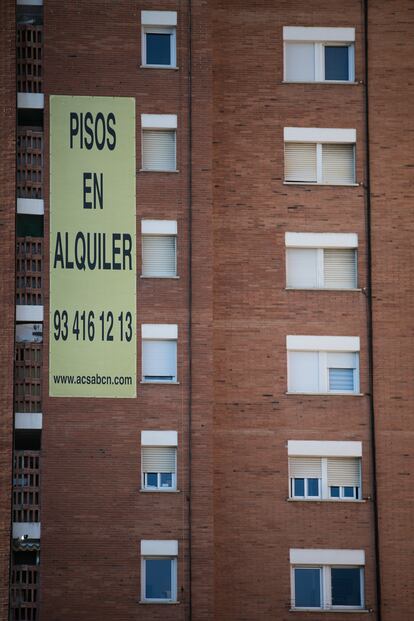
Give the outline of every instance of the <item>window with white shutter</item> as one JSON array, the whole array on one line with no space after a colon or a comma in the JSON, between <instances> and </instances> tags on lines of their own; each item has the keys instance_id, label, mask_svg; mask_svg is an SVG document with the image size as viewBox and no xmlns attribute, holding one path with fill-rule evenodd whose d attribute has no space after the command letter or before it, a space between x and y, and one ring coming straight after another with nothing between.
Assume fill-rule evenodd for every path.
<instances>
[{"instance_id":1,"label":"window with white shutter","mask_svg":"<svg viewBox=\"0 0 414 621\"><path fill-rule=\"evenodd\" d=\"M326 500L359 500L361 496L361 458L356 456L352 457L349 453L358 453L358 443L348 442L314 442L310 441L300 442L289 441L288 445L289 459L289 494L292 499L305 499L320 498ZM330 456L318 456L314 454L325 449ZM291 455L295 452L294 445L301 447L298 452L302 455ZM312 454L308 456L302 454L308 449Z\"/></svg>"},{"instance_id":2,"label":"window with white shutter","mask_svg":"<svg viewBox=\"0 0 414 621\"><path fill-rule=\"evenodd\" d=\"M142 483L143 489L166 490L175 489L176 485L176 447L164 446L157 446L153 447L147 446L143 446L141 450L142 464Z\"/></svg>"},{"instance_id":3,"label":"window with white shutter","mask_svg":"<svg viewBox=\"0 0 414 621\"><path fill-rule=\"evenodd\" d=\"M356 253L355 249L349 249L332 248L324 250L323 254L324 282L324 288L341 289L349 289L356 288L357 284L357 272Z\"/></svg>"},{"instance_id":4,"label":"window with white shutter","mask_svg":"<svg viewBox=\"0 0 414 621\"><path fill-rule=\"evenodd\" d=\"M312 183L317 183L317 159L316 144L298 143L285 143L285 181L289 182Z\"/></svg>"},{"instance_id":5,"label":"window with white shutter","mask_svg":"<svg viewBox=\"0 0 414 621\"><path fill-rule=\"evenodd\" d=\"M143 129L142 134L142 167L145 170L160 171L176 171L176 130L162 129Z\"/></svg>"},{"instance_id":6,"label":"window with white shutter","mask_svg":"<svg viewBox=\"0 0 414 621\"><path fill-rule=\"evenodd\" d=\"M170 235L142 235L142 275L148 277L175 277L177 272L176 267L176 236Z\"/></svg>"},{"instance_id":7,"label":"window with white shutter","mask_svg":"<svg viewBox=\"0 0 414 621\"><path fill-rule=\"evenodd\" d=\"M355 183L354 147L354 145L346 144L322 144L322 183L335 185L342 184L346 185Z\"/></svg>"},{"instance_id":8,"label":"window with white shutter","mask_svg":"<svg viewBox=\"0 0 414 621\"><path fill-rule=\"evenodd\" d=\"M288 27L284 27L283 31L284 45L284 80L290 82L353 82L355 78L354 43L355 37L355 28L349 28Z\"/></svg>"},{"instance_id":9,"label":"window with white shutter","mask_svg":"<svg viewBox=\"0 0 414 621\"><path fill-rule=\"evenodd\" d=\"M330 337L296 336L287 336L288 380L288 391L292 393L305 393L354 394L359 392L359 337ZM347 346L358 348L358 351L346 351ZM319 345L330 349L316 349Z\"/></svg>"},{"instance_id":10,"label":"window with white shutter","mask_svg":"<svg viewBox=\"0 0 414 621\"><path fill-rule=\"evenodd\" d=\"M144 382L173 382L177 381L177 342L174 340L166 340L144 339L142 342L142 377Z\"/></svg>"}]
</instances>

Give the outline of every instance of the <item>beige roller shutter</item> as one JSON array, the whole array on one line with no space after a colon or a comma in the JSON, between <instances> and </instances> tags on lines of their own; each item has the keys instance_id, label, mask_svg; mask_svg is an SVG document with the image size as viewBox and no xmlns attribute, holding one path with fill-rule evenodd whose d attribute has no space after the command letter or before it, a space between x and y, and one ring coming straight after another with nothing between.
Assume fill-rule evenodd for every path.
<instances>
[{"instance_id":1,"label":"beige roller shutter","mask_svg":"<svg viewBox=\"0 0 414 621\"><path fill-rule=\"evenodd\" d=\"M324 287L329 288L336 288L340 289L351 288L356 288L356 253L354 249L324 249Z\"/></svg>"},{"instance_id":2,"label":"beige roller shutter","mask_svg":"<svg viewBox=\"0 0 414 621\"><path fill-rule=\"evenodd\" d=\"M176 469L176 447L142 447L142 472L160 472L175 473Z\"/></svg>"},{"instance_id":3,"label":"beige roller shutter","mask_svg":"<svg viewBox=\"0 0 414 621\"><path fill-rule=\"evenodd\" d=\"M285 181L298 182L312 182L316 183L317 179L316 164L316 144L312 143L291 143L285 143Z\"/></svg>"},{"instance_id":4,"label":"beige roller shutter","mask_svg":"<svg viewBox=\"0 0 414 621\"><path fill-rule=\"evenodd\" d=\"M143 130L142 135L142 155L143 161L142 166L144 170L150 170L167 171L176 170L176 134L175 130Z\"/></svg>"},{"instance_id":5,"label":"beige roller shutter","mask_svg":"<svg viewBox=\"0 0 414 621\"><path fill-rule=\"evenodd\" d=\"M322 144L322 182L328 184L350 184L355 183L354 144Z\"/></svg>"},{"instance_id":6,"label":"beige roller shutter","mask_svg":"<svg viewBox=\"0 0 414 621\"><path fill-rule=\"evenodd\" d=\"M360 487L360 460L357 458L328 458L328 486L343 486Z\"/></svg>"},{"instance_id":7,"label":"beige roller shutter","mask_svg":"<svg viewBox=\"0 0 414 621\"><path fill-rule=\"evenodd\" d=\"M176 237L168 235L144 235L142 238L142 275L146 276L171 277L176 276Z\"/></svg>"},{"instance_id":8,"label":"beige roller shutter","mask_svg":"<svg viewBox=\"0 0 414 621\"><path fill-rule=\"evenodd\" d=\"M290 478L321 478L321 458L305 457L289 457L289 474Z\"/></svg>"}]
</instances>

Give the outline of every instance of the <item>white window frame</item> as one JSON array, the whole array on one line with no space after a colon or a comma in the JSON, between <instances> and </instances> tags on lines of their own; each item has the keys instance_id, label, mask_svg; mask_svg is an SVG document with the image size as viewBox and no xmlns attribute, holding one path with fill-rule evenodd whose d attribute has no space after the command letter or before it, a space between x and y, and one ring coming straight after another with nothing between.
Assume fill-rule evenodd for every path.
<instances>
[{"instance_id":1,"label":"white window frame","mask_svg":"<svg viewBox=\"0 0 414 621\"><path fill-rule=\"evenodd\" d=\"M147 340L148 341L174 341L176 344L176 374L173 380L146 380L143 372L144 368L143 353L141 356L141 384L178 384L178 324L141 324L141 341Z\"/></svg>"},{"instance_id":2,"label":"white window frame","mask_svg":"<svg viewBox=\"0 0 414 621\"><path fill-rule=\"evenodd\" d=\"M153 491L166 492L177 491L177 464L178 442L178 435L177 431L162 431L142 430L141 435L141 491ZM146 447L152 448L159 447L175 448L175 471L172 475L172 487L162 487L160 484L160 472L157 473L157 486L149 486L146 481L147 473L142 470L142 449Z\"/></svg>"},{"instance_id":3,"label":"white window frame","mask_svg":"<svg viewBox=\"0 0 414 621\"><path fill-rule=\"evenodd\" d=\"M358 290L358 235L354 233L317 233L285 232L285 238L286 254L285 258L286 262L286 289L316 289L353 291ZM354 288L338 289L324 286L324 251L328 249L349 250L354 250L355 269L356 281ZM317 251L317 262L316 287L307 286L307 287L292 286L288 285L289 277L289 262L288 258L290 249L312 249Z\"/></svg>"},{"instance_id":4,"label":"white window frame","mask_svg":"<svg viewBox=\"0 0 414 621\"><path fill-rule=\"evenodd\" d=\"M319 492L317 496L313 496L309 495L308 490L308 480L316 477L310 477L306 478L300 477L290 477L290 488L289 493L291 499L300 500L320 500L322 497L322 479L318 477L318 492ZM295 495L294 490L294 481L298 478L304 478L304 496Z\"/></svg>"},{"instance_id":5,"label":"white window frame","mask_svg":"<svg viewBox=\"0 0 414 621\"><path fill-rule=\"evenodd\" d=\"M359 337L312 336L292 335L286 337L287 356L288 384L288 394L308 394L351 395L360 394L359 363L360 342ZM306 391L294 391L290 389L289 371L290 365L289 352L312 352L318 354L318 380L319 390L310 392ZM336 368L328 366L328 353L350 353L355 355L355 367L348 367L353 369L353 391L341 391L329 390L329 368Z\"/></svg>"},{"instance_id":6,"label":"white window frame","mask_svg":"<svg viewBox=\"0 0 414 621\"><path fill-rule=\"evenodd\" d=\"M284 81L291 83L313 83L336 84L355 84L355 28L325 28L303 27L283 27L284 51ZM287 77L287 69L286 65L287 53L287 45L306 43L314 44L314 56L315 76L315 80L292 80ZM348 47L348 80L325 80L325 57L324 46L333 46Z\"/></svg>"},{"instance_id":7,"label":"white window frame","mask_svg":"<svg viewBox=\"0 0 414 621\"><path fill-rule=\"evenodd\" d=\"M173 603L177 602L177 557L168 555L141 555L141 602L158 603ZM171 560L171 598L146 598L146 560Z\"/></svg>"},{"instance_id":8,"label":"white window frame","mask_svg":"<svg viewBox=\"0 0 414 621\"><path fill-rule=\"evenodd\" d=\"M321 478L319 479L319 496L309 496L307 493L307 480L305 477L305 496L298 496L294 494L294 479L303 477L289 477L289 498L293 500L305 501L320 500L328 500L334 502L360 502L362 498L362 485L361 462L361 457L347 457L350 459L359 459L359 486L354 488L354 497L345 497L340 491L340 497L335 497L331 496L330 487L328 484L328 463L329 457L324 456L320 456L321 462ZM293 455L289 455L289 457L296 457ZM340 486L336 486L343 490ZM359 493L355 493L357 489Z\"/></svg>"},{"instance_id":9,"label":"white window frame","mask_svg":"<svg viewBox=\"0 0 414 621\"><path fill-rule=\"evenodd\" d=\"M364 580L364 566L351 564L350 565L336 564L329 565L307 564L295 564L291 566L291 606L292 610L333 610L331 611L363 610L365 605ZM361 606L334 606L332 603L332 592L331 569L338 568L343 569L350 568L359 570L360 582ZM319 569L321 578L320 585L320 593L321 607L297 607L295 604L295 569Z\"/></svg>"},{"instance_id":10,"label":"white window frame","mask_svg":"<svg viewBox=\"0 0 414 621\"><path fill-rule=\"evenodd\" d=\"M177 253L177 221L173 220L141 220L141 238L153 236L159 236L164 235L167 237L174 237L175 249L175 276L165 275L145 275L141 273L141 278L156 278L178 279L177 270L178 270ZM143 257L143 251L141 246L141 271L142 273Z\"/></svg>"},{"instance_id":11,"label":"white window frame","mask_svg":"<svg viewBox=\"0 0 414 621\"><path fill-rule=\"evenodd\" d=\"M173 11L141 11L141 56L142 62L141 67L146 68L173 69L177 69L177 50L176 39L177 13ZM162 64L151 64L147 63L146 54L146 35L151 33L158 34L170 34L170 64L166 65Z\"/></svg>"},{"instance_id":12,"label":"white window frame","mask_svg":"<svg viewBox=\"0 0 414 621\"><path fill-rule=\"evenodd\" d=\"M356 146L357 145L353 144L353 153L354 175L354 182L350 183L327 183L323 181L323 160L322 155L323 149L323 145L329 143L305 143L308 144L316 144L316 181L292 181L284 179L284 184L293 185L315 185L338 186L353 187L359 185L356 182ZM335 143L339 145L342 144L349 144L347 143ZM285 140L285 146L287 143ZM304 142L299 144L305 144Z\"/></svg>"},{"instance_id":13,"label":"white window frame","mask_svg":"<svg viewBox=\"0 0 414 621\"><path fill-rule=\"evenodd\" d=\"M177 131L178 123L176 114L153 114L143 113L141 116L141 167L140 172L176 173L178 172L177 163ZM156 131L163 132L168 131L174 133L174 154L175 168L168 169L144 168L144 144L143 135L145 131Z\"/></svg>"}]
</instances>

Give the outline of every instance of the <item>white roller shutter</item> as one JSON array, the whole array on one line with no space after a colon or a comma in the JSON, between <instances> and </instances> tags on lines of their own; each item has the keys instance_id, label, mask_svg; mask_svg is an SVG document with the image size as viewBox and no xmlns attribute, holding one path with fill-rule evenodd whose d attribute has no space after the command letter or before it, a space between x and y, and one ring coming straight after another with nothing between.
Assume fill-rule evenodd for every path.
<instances>
[{"instance_id":1,"label":"white roller shutter","mask_svg":"<svg viewBox=\"0 0 414 621\"><path fill-rule=\"evenodd\" d=\"M294 392L315 393L319 391L319 356L318 352L304 351L288 351L288 388L289 392Z\"/></svg>"},{"instance_id":2,"label":"white roller shutter","mask_svg":"<svg viewBox=\"0 0 414 621\"><path fill-rule=\"evenodd\" d=\"M142 342L142 373L144 381L176 381L177 371L177 344L175 340L148 340L144 339Z\"/></svg>"},{"instance_id":3,"label":"white roller shutter","mask_svg":"<svg viewBox=\"0 0 414 621\"><path fill-rule=\"evenodd\" d=\"M328 458L327 471L328 469L328 486L341 486L360 487L360 460L356 458Z\"/></svg>"},{"instance_id":4,"label":"white roller shutter","mask_svg":"<svg viewBox=\"0 0 414 621\"><path fill-rule=\"evenodd\" d=\"M158 472L175 473L176 469L176 449L173 447L142 447L142 472Z\"/></svg>"},{"instance_id":5,"label":"white roller shutter","mask_svg":"<svg viewBox=\"0 0 414 621\"><path fill-rule=\"evenodd\" d=\"M290 478L321 478L321 458L303 457L289 457L289 474Z\"/></svg>"},{"instance_id":6,"label":"white roller shutter","mask_svg":"<svg viewBox=\"0 0 414 621\"><path fill-rule=\"evenodd\" d=\"M310 288L317 288L317 249L288 248L287 253L287 287Z\"/></svg>"},{"instance_id":7,"label":"white roller shutter","mask_svg":"<svg viewBox=\"0 0 414 621\"><path fill-rule=\"evenodd\" d=\"M143 130L142 135L142 155L143 159L142 166L144 170L150 170L167 171L176 170L176 132L173 130Z\"/></svg>"},{"instance_id":8,"label":"white roller shutter","mask_svg":"<svg viewBox=\"0 0 414 621\"><path fill-rule=\"evenodd\" d=\"M285 43L285 79L289 81L310 82L315 80L315 54L314 43Z\"/></svg>"},{"instance_id":9,"label":"white roller shutter","mask_svg":"<svg viewBox=\"0 0 414 621\"><path fill-rule=\"evenodd\" d=\"M322 182L328 184L351 184L355 182L354 145L350 144L322 144Z\"/></svg>"},{"instance_id":10,"label":"white roller shutter","mask_svg":"<svg viewBox=\"0 0 414 621\"><path fill-rule=\"evenodd\" d=\"M356 288L356 253L354 249L324 249L324 287L329 288Z\"/></svg>"},{"instance_id":11,"label":"white roller shutter","mask_svg":"<svg viewBox=\"0 0 414 621\"><path fill-rule=\"evenodd\" d=\"M142 276L174 277L176 274L176 237L167 235L144 235L142 238Z\"/></svg>"},{"instance_id":12,"label":"white roller shutter","mask_svg":"<svg viewBox=\"0 0 414 621\"><path fill-rule=\"evenodd\" d=\"M310 143L294 143L287 142L285 145L285 181L298 182L312 182L316 183L317 179L316 152L316 144Z\"/></svg>"}]
</instances>

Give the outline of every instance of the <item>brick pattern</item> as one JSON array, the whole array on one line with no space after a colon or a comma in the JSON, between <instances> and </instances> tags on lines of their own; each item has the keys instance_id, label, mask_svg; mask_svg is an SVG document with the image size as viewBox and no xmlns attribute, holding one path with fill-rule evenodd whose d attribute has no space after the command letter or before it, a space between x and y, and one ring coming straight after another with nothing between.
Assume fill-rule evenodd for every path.
<instances>
[{"instance_id":1,"label":"brick pattern","mask_svg":"<svg viewBox=\"0 0 414 621\"><path fill-rule=\"evenodd\" d=\"M13 484L13 522L40 522L40 451L20 451L14 450L14 457Z\"/></svg>"},{"instance_id":2,"label":"brick pattern","mask_svg":"<svg viewBox=\"0 0 414 621\"><path fill-rule=\"evenodd\" d=\"M19 238L16 241L16 305L41 305L43 300L42 287L43 247L43 238L29 237Z\"/></svg>"},{"instance_id":3,"label":"brick pattern","mask_svg":"<svg viewBox=\"0 0 414 621\"><path fill-rule=\"evenodd\" d=\"M16 116L15 55L15 11L16 3L12 0L4 0L0 5L0 22L2 26L2 36L0 42L0 106L2 118L0 125L0 143L1 147L0 170L0 230L1 234L0 255L0 314L1 318L0 329L0 508L0 621L8 621L10 540L11 506L13 403L13 363L15 307L14 298L15 276L14 254L15 244L15 164L16 160L15 137Z\"/></svg>"},{"instance_id":4,"label":"brick pattern","mask_svg":"<svg viewBox=\"0 0 414 621\"><path fill-rule=\"evenodd\" d=\"M42 128L19 127L17 131L17 194L18 198L29 198L40 199L43 195L42 191L43 181L43 132Z\"/></svg>"},{"instance_id":5,"label":"brick pattern","mask_svg":"<svg viewBox=\"0 0 414 621\"><path fill-rule=\"evenodd\" d=\"M18 92L27 93L42 93L42 50L43 26L39 25L18 24L17 29L17 88Z\"/></svg>"},{"instance_id":6,"label":"brick pattern","mask_svg":"<svg viewBox=\"0 0 414 621\"><path fill-rule=\"evenodd\" d=\"M42 412L41 387L42 361L43 343L23 342L17 342L15 348L15 412Z\"/></svg>"},{"instance_id":7,"label":"brick pattern","mask_svg":"<svg viewBox=\"0 0 414 621\"><path fill-rule=\"evenodd\" d=\"M10 621L38 621L38 609L39 567L32 565L17 565L12 568L11 585L11 612Z\"/></svg>"}]
</instances>

